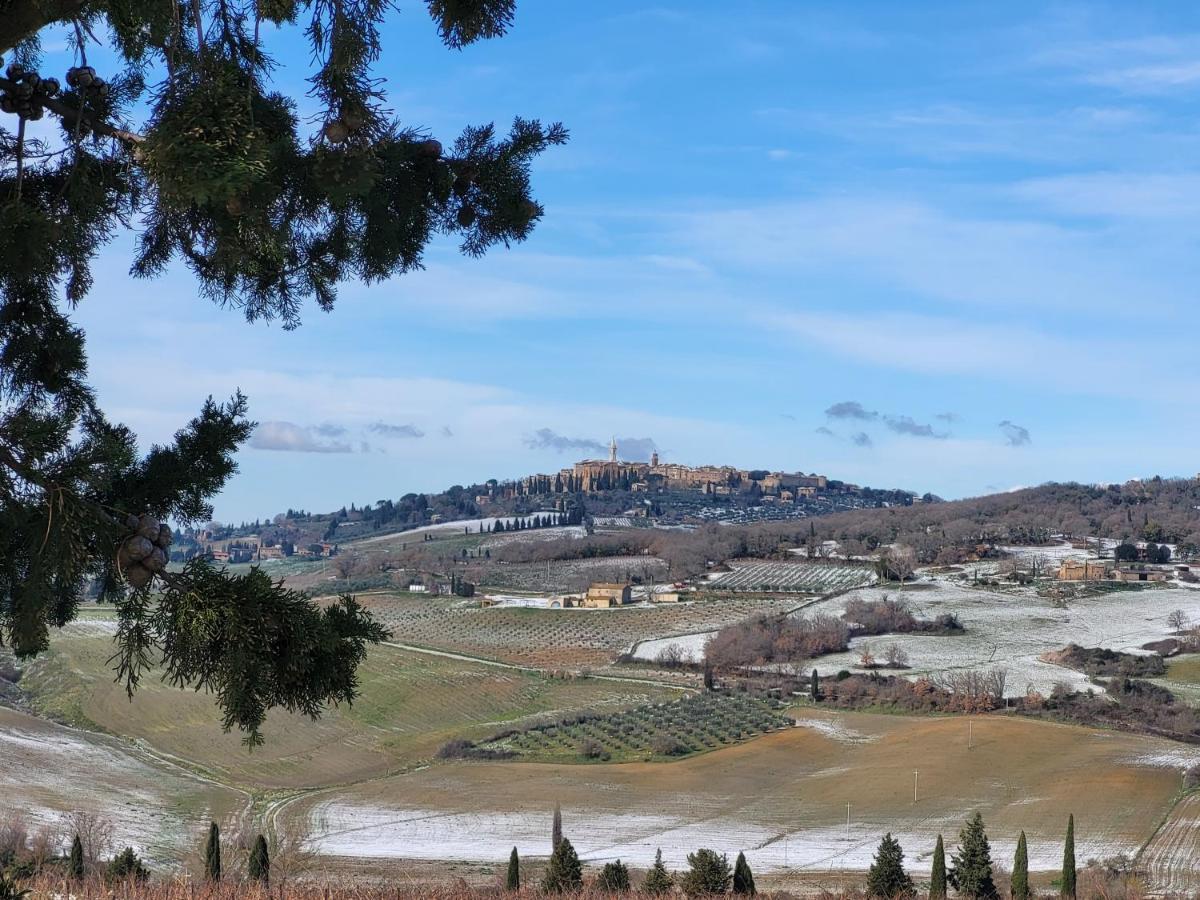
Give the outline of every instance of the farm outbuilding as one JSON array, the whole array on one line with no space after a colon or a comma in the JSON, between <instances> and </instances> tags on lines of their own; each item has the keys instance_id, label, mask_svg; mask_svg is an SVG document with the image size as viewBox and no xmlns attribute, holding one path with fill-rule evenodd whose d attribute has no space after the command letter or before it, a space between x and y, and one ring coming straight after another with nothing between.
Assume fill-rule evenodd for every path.
<instances>
[{"instance_id":1,"label":"farm outbuilding","mask_svg":"<svg viewBox=\"0 0 1200 900\"><path fill-rule=\"evenodd\" d=\"M589 588L580 605L590 608L607 608L625 605L631 602L632 596L630 584L608 583L594 583Z\"/></svg>"}]
</instances>

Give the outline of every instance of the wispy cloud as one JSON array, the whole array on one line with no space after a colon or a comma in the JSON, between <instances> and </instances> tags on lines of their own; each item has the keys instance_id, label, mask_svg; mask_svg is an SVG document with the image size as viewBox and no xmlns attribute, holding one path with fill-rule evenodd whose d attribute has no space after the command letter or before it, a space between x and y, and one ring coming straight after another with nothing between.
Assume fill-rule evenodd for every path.
<instances>
[{"instance_id":1,"label":"wispy cloud","mask_svg":"<svg viewBox=\"0 0 1200 900\"><path fill-rule=\"evenodd\" d=\"M350 444L343 442L322 440L320 426L302 426L286 421L268 421L258 424L248 442L249 447L261 450L307 453L352 453Z\"/></svg>"},{"instance_id":2,"label":"wispy cloud","mask_svg":"<svg viewBox=\"0 0 1200 900\"><path fill-rule=\"evenodd\" d=\"M884 424L895 433L915 437L945 439L948 435L944 433L935 432L931 425L924 423L919 423L909 416L904 415L896 416L884 416Z\"/></svg>"},{"instance_id":3,"label":"wispy cloud","mask_svg":"<svg viewBox=\"0 0 1200 900\"><path fill-rule=\"evenodd\" d=\"M570 437L560 434L549 428L540 428L524 440L525 445L531 449L550 449L560 453L574 451L599 455L608 454L608 444L592 438ZM619 457L624 460L633 461L646 461L657 449L657 445L652 438L625 437L616 439Z\"/></svg>"},{"instance_id":4,"label":"wispy cloud","mask_svg":"<svg viewBox=\"0 0 1200 900\"><path fill-rule=\"evenodd\" d=\"M865 409L862 404L857 401L842 401L832 405L825 410L825 415L832 419L846 419L868 421L879 418L879 413Z\"/></svg>"},{"instance_id":5,"label":"wispy cloud","mask_svg":"<svg viewBox=\"0 0 1200 900\"><path fill-rule=\"evenodd\" d=\"M856 446L863 447L869 447L873 446L873 441L869 434L865 432L859 432L851 436L851 440Z\"/></svg>"},{"instance_id":6,"label":"wispy cloud","mask_svg":"<svg viewBox=\"0 0 1200 900\"><path fill-rule=\"evenodd\" d=\"M1008 420L1004 420L997 425L1004 435L1007 445L1014 447L1025 446L1031 444L1031 436L1029 430Z\"/></svg>"},{"instance_id":7,"label":"wispy cloud","mask_svg":"<svg viewBox=\"0 0 1200 900\"><path fill-rule=\"evenodd\" d=\"M424 432L419 428L411 423L399 424L393 424L382 422L376 422L366 427L369 432L388 438L415 439L424 437Z\"/></svg>"},{"instance_id":8,"label":"wispy cloud","mask_svg":"<svg viewBox=\"0 0 1200 900\"><path fill-rule=\"evenodd\" d=\"M957 423L961 420L961 416L954 412L943 412L935 415L934 418L949 424Z\"/></svg>"}]
</instances>

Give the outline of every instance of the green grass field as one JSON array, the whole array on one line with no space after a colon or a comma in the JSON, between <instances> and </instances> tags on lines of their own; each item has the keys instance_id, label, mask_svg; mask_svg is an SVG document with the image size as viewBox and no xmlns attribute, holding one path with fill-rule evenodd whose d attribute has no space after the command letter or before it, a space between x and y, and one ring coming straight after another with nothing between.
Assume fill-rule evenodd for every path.
<instances>
[{"instance_id":1,"label":"green grass field","mask_svg":"<svg viewBox=\"0 0 1200 900\"><path fill-rule=\"evenodd\" d=\"M168 686L153 678L146 679L131 704L107 663L112 651L111 636L92 613L83 624L69 627L53 644L51 652L30 666L22 682L39 712L72 724L101 730L138 740L222 782L254 789L282 789L352 782L410 768L432 757L443 743L455 737L481 738L527 717L564 714L584 710L610 710L677 697L679 692L650 684L583 678L562 678L385 647L373 648L360 672L361 696L353 706L334 709L315 722L301 716L273 711L264 727L266 746L250 752L240 745L240 735L221 733L219 712L210 696Z\"/></svg>"}]
</instances>

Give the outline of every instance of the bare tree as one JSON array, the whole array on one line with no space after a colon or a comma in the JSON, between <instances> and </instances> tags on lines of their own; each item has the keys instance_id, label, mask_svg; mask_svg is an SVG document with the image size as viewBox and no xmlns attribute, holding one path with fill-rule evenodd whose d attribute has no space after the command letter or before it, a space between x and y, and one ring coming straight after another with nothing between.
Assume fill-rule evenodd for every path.
<instances>
[{"instance_id":1,"label":"bare tree","mask_svg":"<svg viewBox=\"0 0 1200 900\"><path fill-rule=\"evenodd\" d=\"M1167 619L1167 626L1174 632L1178 633L1187 629L1189 622L1188 617L1184 611L1180 609L1175 609L1168 614Z\"/></svg>"},{"instance_id":2,"label":"bare tree","mask_svg":"<svg viewBox=\"0 0 1200 900\"><path fill-rule=\"evenodd\" d=\"M282 888L302 875L311 870L317 857L316 853L308 846L302 837L286 833L279 833L270 849L271 877L271 886Z\"/></svg>"},{"instance_id":3,"label":"bare tree","mask_svg":"<svg viewBox=\"0 0 1200 900\"><path fill-rule=\"evenodd\" d=\"M94 867L112 852L115 833L115 825L111 820L99 814L85 811L77 811L70 814L66 820L70 834L66 835L69 843L75 835L79 836L83 849L85 860L90 867Z\"/></svg>"},{"instance_id":4,"label":"bare tree","mask_svg":"<svg viewBox=\"0 0 1200 900\"><path fill-rule=\"evenodd\" d=\"M887 664L890 668L907 668L909 661L909 654L897 644L893 643L885 647L885 656Z\"/></svg>"},{"instance_id":5,"label":"bare tree","mask_svg":"<svg viewBox=\"0 0 1200 900\"><path fill-rule=\"evenodd\" d=\"M655 658L657 664L666 668L677 668L683 663L683 648L677 643L671 643L659 651Z\"/></svg>"},{"instance_id":6,"label":"bare tree","mask_svg":"<svg viewBox=\"0 0 1200 900\"><path fill-rule=\"evenodd\" d=\"M866 669L874 668L876 664L876 660L869 644L865 644L860 648L859 667Z\"/></svg>"},{"instance_id":7,"label":"bare tree","mask_svg":"<svg viewBox=\"0 0 1200 900\"><path fill-rule=\"evenodd\" d=\"M345 552L340 554L333 558L332 563L334 570L343 580L347 580L358 571L361 559L356 553Z\"/></svg>"}]
</instances>

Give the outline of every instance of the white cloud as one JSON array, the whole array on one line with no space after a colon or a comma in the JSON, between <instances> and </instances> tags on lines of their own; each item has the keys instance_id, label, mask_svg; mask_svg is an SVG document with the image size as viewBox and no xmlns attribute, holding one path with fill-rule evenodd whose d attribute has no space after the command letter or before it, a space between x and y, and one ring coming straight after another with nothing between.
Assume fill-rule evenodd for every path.
<instances>
[{"instance_id":1,"label":"white cloud","mask_svg":"<svg viewBox=\"0 0 1200 900\"><path fill-rule=\"evenodd\" d=\"M248 447L259 450L306 453L352 453L351 446L345 442L321 440L321 429L311 426L302 426L286 421L266 421L258 424L247 443Z\"/></svg>"}]
</instances>

